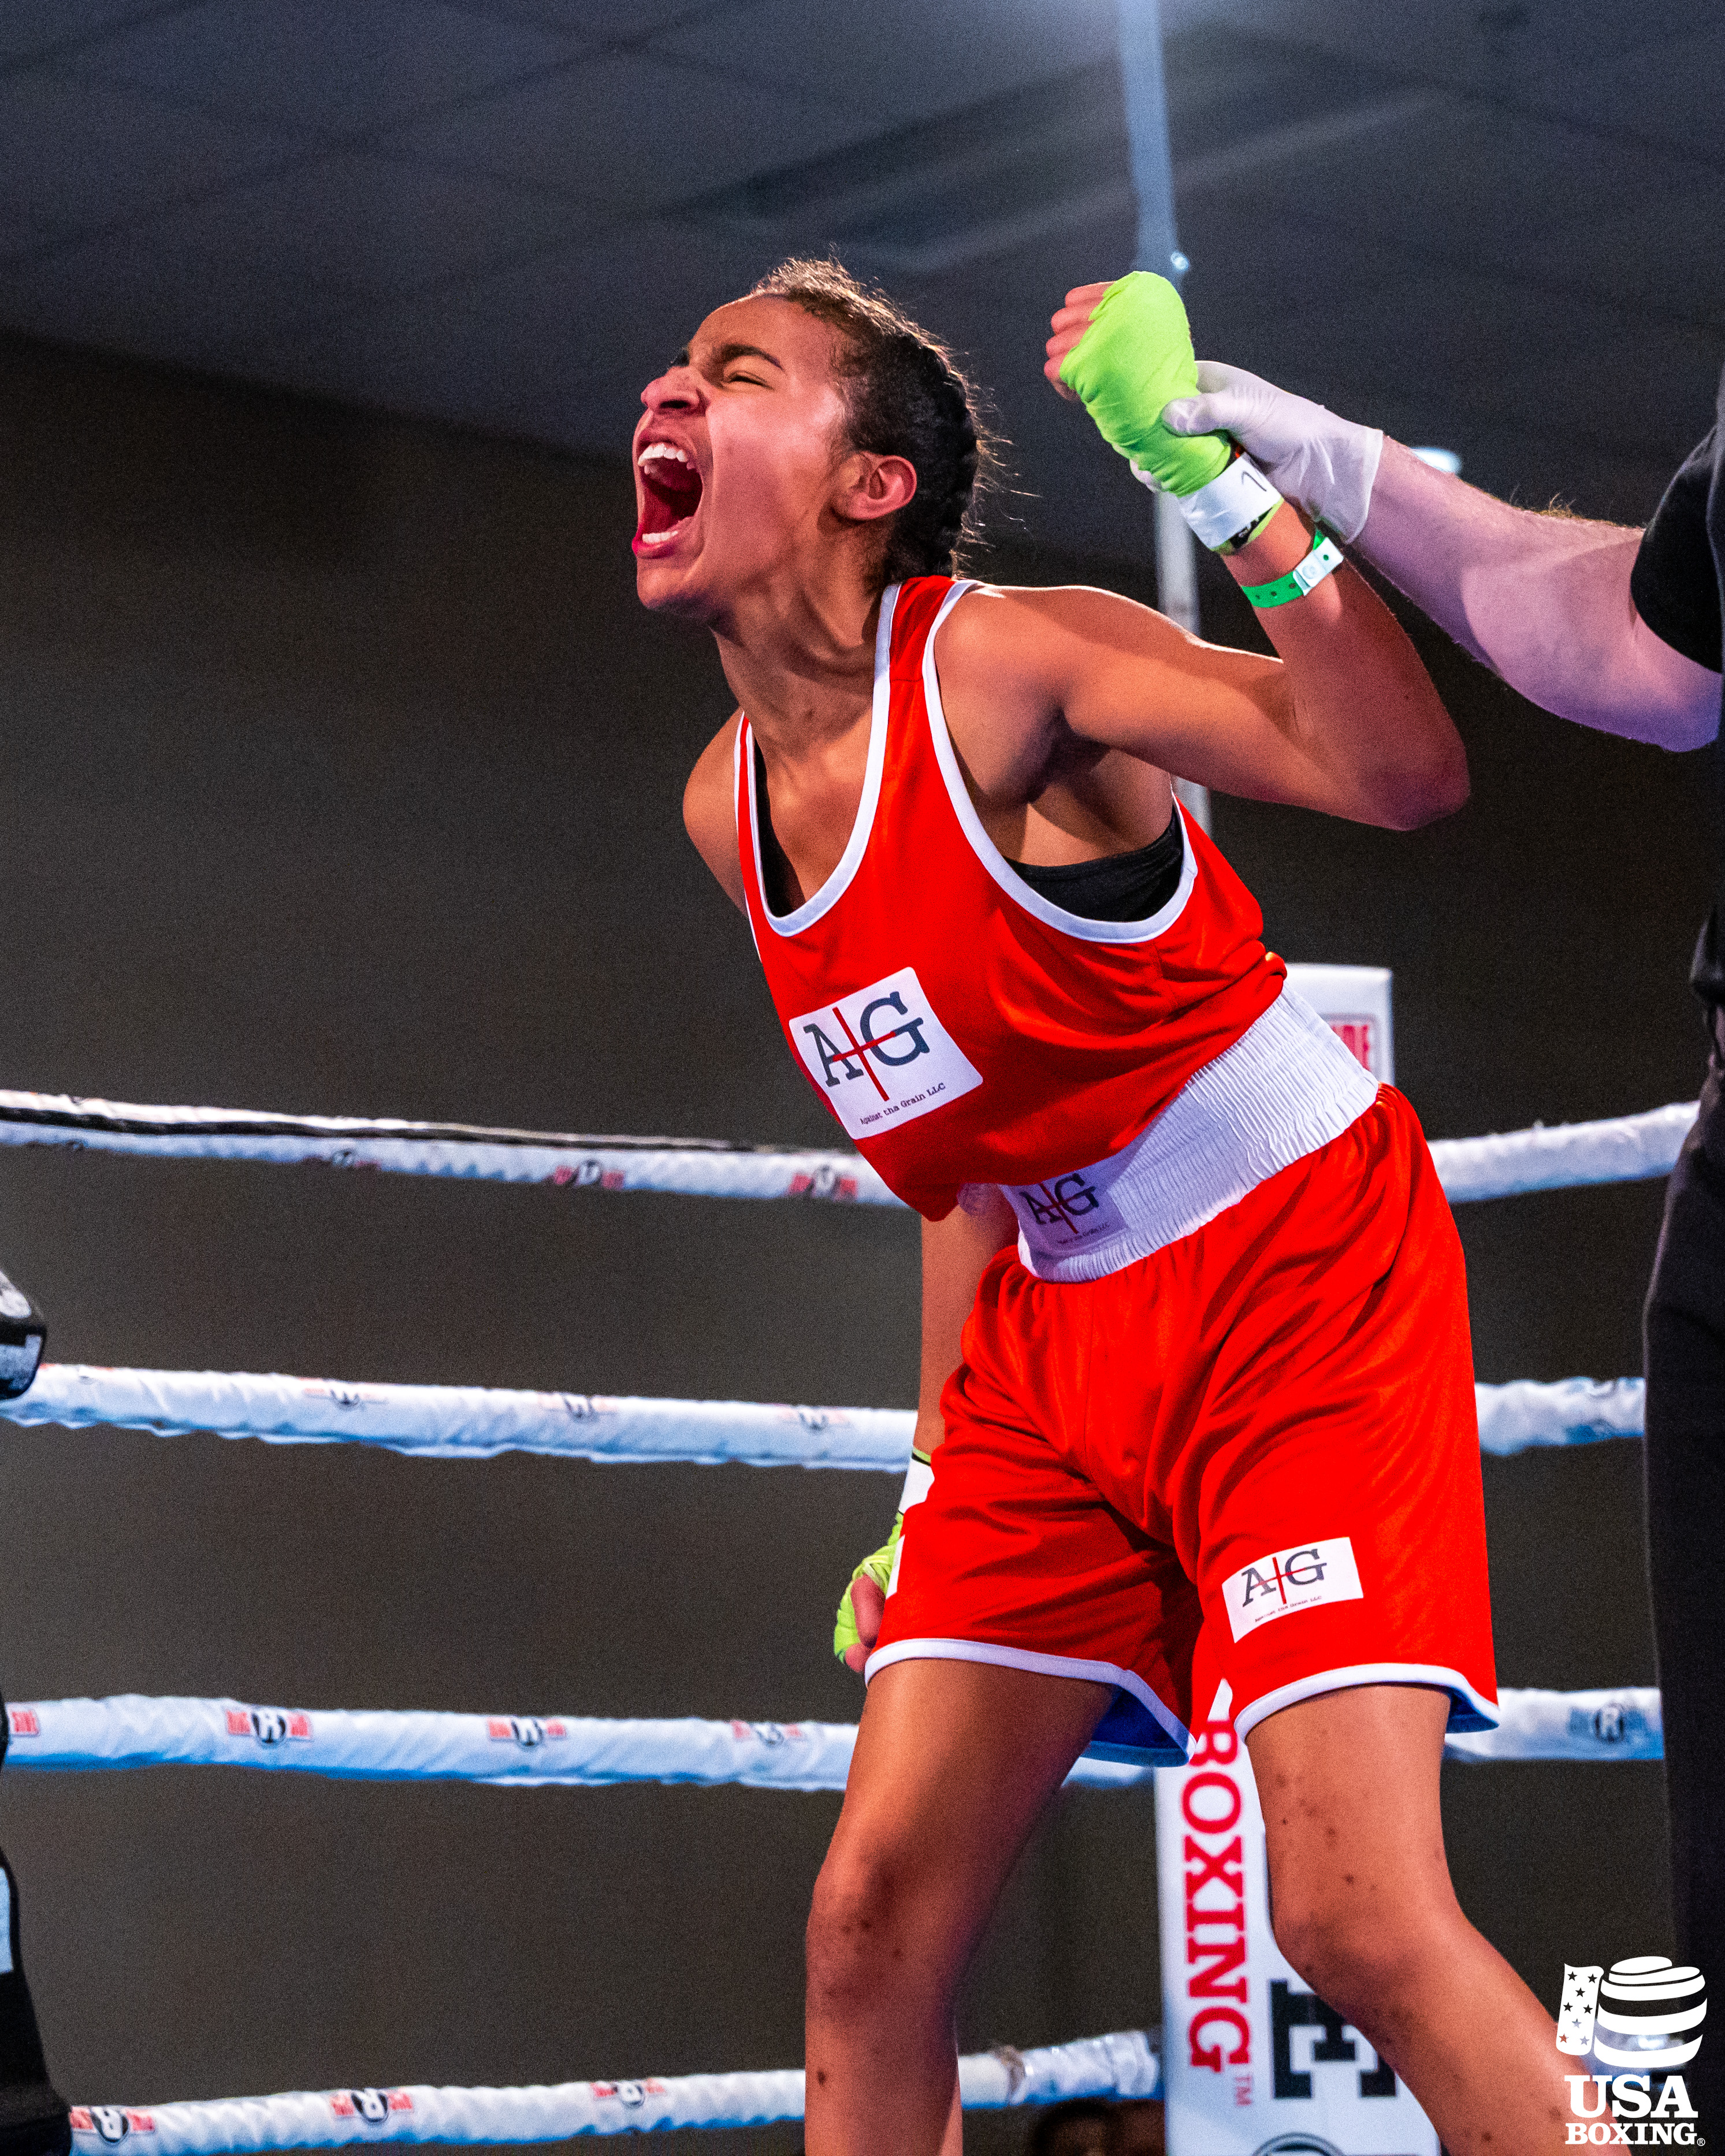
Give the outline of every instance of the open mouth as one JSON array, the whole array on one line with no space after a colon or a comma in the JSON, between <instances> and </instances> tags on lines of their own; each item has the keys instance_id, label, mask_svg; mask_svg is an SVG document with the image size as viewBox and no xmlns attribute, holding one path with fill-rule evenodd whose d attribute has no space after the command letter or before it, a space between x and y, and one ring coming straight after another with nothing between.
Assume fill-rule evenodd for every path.
<instances>
[{"instance_id":1,"label":"open mouth","mask_svg":"<svg viewBox=\"0 0 1725 2156\"><path fill-rule=\"evenodd\" d=\"M634 548L638 554L662 551L691 523L702 496L702 481L692 458L683 449L665 441L649 442L636 459L643 498Z\"/></svg>"}]
</instances>

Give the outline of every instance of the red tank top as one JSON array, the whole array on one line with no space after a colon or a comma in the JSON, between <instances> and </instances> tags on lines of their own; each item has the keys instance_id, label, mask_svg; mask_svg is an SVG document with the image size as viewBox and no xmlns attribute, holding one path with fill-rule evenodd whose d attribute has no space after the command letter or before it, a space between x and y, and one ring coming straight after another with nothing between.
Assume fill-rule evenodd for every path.
<instances>
[{"instance_id":1,"label":"red tank top","mask_svg":"<svg viewBox=\"0 0 1725 2156\"><path fill-rule=\"evenodd\" d=\"M987 837L947 733L935 663L934 634L968 585L932 576L887 589L880 608L870 744L862 797L845 853L824 886L789 916L768 911L762 875L755 748L746 715L737 729L736 798L741 865L749 916L773 1001L793 1051L857 1147L896 1194L931 1219L946 1215L964 1183L1027 1184L1106 1158L1132 1142L1200 1069L1230 1047L1281 994L1286 968L1263 948L1260 908L1204 833L1184 819L1185 861L1177 893L1156 915L1138 922L1097 921L1068 914L1025 885Z\"/></svg>"}]
</instances>

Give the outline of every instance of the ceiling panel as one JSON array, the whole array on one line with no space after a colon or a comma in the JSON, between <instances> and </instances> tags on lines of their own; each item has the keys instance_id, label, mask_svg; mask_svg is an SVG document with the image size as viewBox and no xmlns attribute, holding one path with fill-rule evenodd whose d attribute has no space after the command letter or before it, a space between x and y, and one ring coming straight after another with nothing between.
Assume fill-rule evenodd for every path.
<instances>
[{"instance_id":1,"label":"ceiling panel","mask_svg":"<svg viewBox=\"0 0 1725 2156\"><path fill-rule=\"evenodd\" d=\"M1281 326L1287 352L1279 377L1310 394L1332 390L1353 415L1368 418L1371 398L1429 385L1435 394L1488 420L1543 432L1556 422L1570 437L1594 440L1630 456L1676 461L1694 439L1693 414L1709 406L1718 377L1722 351L1717 334L1666 325L1656 338L1639 337L1634 313L1571 294L1560 308L1518 280L1453 275L1440 278L1411 275L1367 296L1289 316ZM1578 352L1589 356L1584 367L1573 363Z\"/></svg>"},{"instance_id":2,"label":"ceiling panel","mask_svg":"<svg viewBox=\"0 0 1725 2156\"><path fill-rule=\"evenodd\" d=\"M76 72L197 101L230 117L261 118L318 134L348 134L396 121L571 57L580 48L575 37L425 0L203 0L203 3L131 28L83 50L69 64Z\"/></svg>"},{"instance_id":3,"label":"ceiling panel","mask_svg":"<svg viewBox=\"0 0 1725 2156\"><path fill-rule=\"evenodd\" d=\"M476 12L569 33L609 45L631 41L651 32L722 14L746 0L462 0L462 3Z\"/></svg>"},{"instance_id":4,"label":"ceiling panel","mask_svg":"<svg viewBox=\"0 0 1725 2156\"><path fill-rule=\"evenodd\" d=\"M1630 53L1607 60L1590 56L1584 64L1565 69L1539 85L1540 105L1681 150L1725 172L1725 18L1708 28L1648 40Z\"/></svg>"},{"instance_id":5,"label":"ceiling panel","mask_svg":"<svg viewBox=\"0 0 1725 2156\"><path fill-rule=\"evenodd\" d=\"M237 296L243 312L254 293L281 320L280 298L320 307L382 298L568 243L578 236L590 216L565 199L538 195L491 178L347 150L323 157L285 174L243 184L155 222L142 244L247 269L250 282Z\"/></svg>"},{"instance_id":6,"label":"ceiling panel","mask_svg":"<svg viewBox=\"0 0 1725 2156\"><path fill-rule=\"evenodd\" d=\"M1526 290L1540 293L1554 319L1565 320L1574 296L1611 303L1635 318L1644 342L1663 336L1668 327L1725 327L1725 176L1657 158L1649 161L1636 185L1626 181L1613 208L1584 219L1553 221L1538 206L1473 228L1466 251L1469 266L1513 274Z\"/></svg>"},{"instance_id":7,"label":"ceiling panel","mask_svg":"<svg viewBox=\"0 0 1725 2156\"><path fill-rule=\"evenodd\" d=\"M805 157L870 131L867 121L803 98L733 79L716 80L708 69L643 54L619 54L576 65L514 91L473 103L444 117L404 129L391 139L402 151L491 173L639 213Z\"/></svg>"},{"instance_id":8,"label":"ceiling panel","mask_svg":"<svg viewBox=\"0 0 1725 2156\"><path fill-rule=\"evenodd\" d=\"M33 57L72 50L92 37L110 30L121 23L186 4L186 0L8 0L0 9L0 59Z\"/></svg>"},{"instance_id":9,"label":"ceiling panel","mask_svg":"<svg viewBox=\"0 0 1725 2156\"><path fill-rule=\"evenodd\" d=\"M856 7L811 5L809 0L746 0L747 3L656 38L652 49L823 99L882 124L925 117L1116 56L1118 23L1113 0L874 0Z\"/></svg>"},{"instance_id":10,"label":"ceiling panel","mask_svg":"<svg viewBox=\"0 0 1725 2156\"><path fill-rule=\"evenodd\" d=\"M1203 0L1204 18L1331 56L1348 66L1368 65L1397 74L1494 93L1517 95L1582 58L1609 61L1661 36L1692 28L1714 0L1419 0L1419 5L1384 5L1383 0Z\"/></svg>"},{"instance_id":11,"label":"ceiling panel","mask_svg":"<svg viewBox=\"0 0 1725 2156\"><path fill-rule=\"evenodd\" d=\"M762 265L752 252L668 225L594 238L398 305L352 311L338 321L280 338L260 364L270 380L433 417L462 409L478 424L625 458L643 386L664 367L705 313L747 287Z\"/></svg>"},{"instance_id":12,"label":"ceiling panel","mask_svg":"<svg viewBox=\"0 0 1725 2156\"><path fill-rule=\"evenodd\" d=\"M233 124L205 113L94 83L73 81L39 69L0 74L0 216L27 215L51 228L77 228L128 218L304 153L296 140L264 126Z\"/></svg>"},{"instance_id":13,"label":"ceiling panel","mask_svg":"<svg viewBox=\"0 0 1725 2156\"><path fill-rule=\"evenodd\" d=\"M1079 223L1100 208L1132 209L1128 151L1117 65L1110 60L986 99L934 121L910 121L865 141L681 203L680 213L698 224L752 238L765 252L823 252L833 247L855 266L896 275L953 271Z\"/></svg>"},{"instance_id":14,"label":"ceiling panel","mask_svg":"<svg viewBox=\"0 0 1725 2156\"><path fill-rule=\"evenodd\" d=\"M1505 114L1493 105L1459 95L1444 95L1395 123L1291 154L1280 164L1269 160L1237 185L1221 182L1240 217L1284 202L1304 219L1431 256L1465 262L1511 218L1527 233L1558 230L1610 215L1630 195L1661 183L1661 156L1626 141L1601 140L1574 124Z\"/></svg>"}]
</instances>

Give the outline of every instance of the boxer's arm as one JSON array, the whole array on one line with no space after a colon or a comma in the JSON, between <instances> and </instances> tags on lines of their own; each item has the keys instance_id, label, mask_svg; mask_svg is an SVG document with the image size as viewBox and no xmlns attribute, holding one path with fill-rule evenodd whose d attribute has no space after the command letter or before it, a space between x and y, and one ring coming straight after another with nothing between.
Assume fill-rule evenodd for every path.
<instances>
[{"instance_id":1,"label":"boxer's arm","mask_svg":"<svg viewBox=\"0 0 1725 2156\"><path fill-rule=\"evenodd\" d=\"M839 1605L834 1637L834 1654L848 1668L860 1674L878 1637L905 1510L919 1500L927 1486L927 1460L945 1436L939 1402L946 1383L959 1361L962 1332L988 1263L1017 1233L1016 1218L1000 1193L989 1186L967 1186L961 1203L941 1222L924 1222L922 1229L922 1327L918 1413L913 1443L913 1463L891 1539L855 1569Z\"/></svg>"},{"instance_id":2,"label":"boxer's arm","mask_svg":"<svg viewBox=\"0 0 1725 2156\"><path fill-rule=\"evenodd\" d=\"M1343 567L1309 594L1263 617L1281 660L1205 644L1136 602L1089 588L983 590L968 598L942 630L940 674L957 739L981 724L1039 742L1044 762L1057 761L1061 734L1125 752L1225 793L1303 807L1385 828L1411 829L1454 811L1467 798L1466 763L1461 743L1405 634L1363 579ZM1231 560L1269 578L1287 570L1309 547L1303 522L1284 506L1268 531Z\"/></svg>"},{"instance_id":3,"label":"boxer's arm","mask_svg":"<svg viewBox=\"0 0 1725 2156\"><path fill-rule=\"evenodd\" d=\"M741 715L734 713L703 752L686 784L683 806L684 822L690 839L738 911L747 911L738 853L734 787L735 739Z\"/></svg>"},{"instance_id":4,"label":"boxer's arm","mask_svg":"<svg viewBox=\"0 0 1725 2156\"><path fill-rule=\"evenodd\" d=\"M923 1222L922 1348L916 1448L930 1453L944 1438L940 1403L945 1383L959 1362L962 1330L974 1303L982 1274L998 1251L1017 1239L1017 1219L1008 1202L993 1186L968 1185L957 1206L940 1222Z\"/></svg>"},{"instance_id":5,"label":"boxer's arm","mask_svg":"<svg viewBox=\"0 0 1725 2156\"><path fill-rule=\"evenodd\" d=\"M1010 660L1022 685L1014 716L1020 726L1051 716L1082 741L1123 750L1205 786L1394 828L1410 829L1459 808L1468 793L1465 751L1409 640L1363 580L1353 573L1219 427L1170 429L1168 418L1204 400L1182 302L1166 280L1136 272L1110 285L1074 288L1052 318L1045 372L1057 390L1081 402L1101 433L1144 482L1172 496L1195 533L1221 556L1252 603L1283 665L1277 669L1199 644L1146 611L1089 593L1014 593Z\"/></svg>"}]
</instances>

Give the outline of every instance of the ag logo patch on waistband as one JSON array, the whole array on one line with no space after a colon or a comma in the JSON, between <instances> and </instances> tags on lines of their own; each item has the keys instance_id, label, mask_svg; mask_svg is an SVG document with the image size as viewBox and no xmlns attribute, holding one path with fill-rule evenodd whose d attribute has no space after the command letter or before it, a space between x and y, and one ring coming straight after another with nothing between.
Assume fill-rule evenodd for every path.
<instances>
[{"instance_id":1,"label":"ag logo patch on waistband","mask_svg":"<svg viewBox=\"0 0 1725 2156\"><path fill-rule=\"evenodd\" d=\"M1264 1557L1225 1579L1223 1590L1233 1638L1236 1642L1262 1624L1298 1611L1333 1603L1364 1598L1349 1537L1342 1537L1301 1545Z\"/></svg>"},{"instance_id":2,"label":"ag logo patch on waistband","mask_svg":"<svg viewBox=\"0 0 1725 2156\"><path fill-rule=\"evenodd\" d=\"M913 968L906 968L790 1021L789 1034L803 1061L854 1140L880 1137L895 1126L938 1109L983 1083L982 1076L934 1015Z\"/></svg>"}]
</instances>

